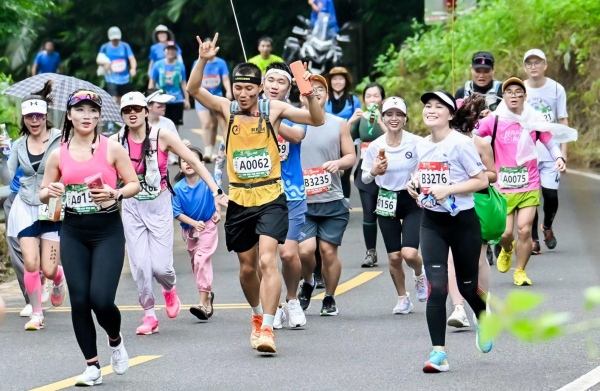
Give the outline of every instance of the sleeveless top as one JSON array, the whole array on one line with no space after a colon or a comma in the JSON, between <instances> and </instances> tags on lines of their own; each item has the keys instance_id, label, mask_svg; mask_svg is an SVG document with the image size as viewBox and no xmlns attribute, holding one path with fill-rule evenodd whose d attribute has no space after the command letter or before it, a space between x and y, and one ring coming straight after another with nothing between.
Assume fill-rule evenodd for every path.
<instances>
[{"instance_id":1,"label":"sleeveless top","mask_svg":"<svg viewBox=\"0 0 600 391\"><path fill-rule=\"evenodd\" d=\"M129 154L133 167L137 174L145 174L145 159L143 159L141 155L142 151L142 143L137 143L132 139L130 134L128 134L127 139L128 143L127 143L129 150ZM166 178L168 158L168 153L162 151L158 146L158 141L157 144L157 155L158 164L161 180L161 190L164 190L166 187Z\"/></svg>"},{"instance_id":2,"label":"sleeveless top","mask_svg":"<svg viewBox=\"0 0 600 391\"><path fill-rule=\"evenodd\" d=\"M261 206L278 198L283 192L283 187L281 179L281 168L277 138L268 118L268 109L269 101L262 99L259 103L260 113L237 112L237 102L232 102L230 119L226 142L227 171L230 183L229 190L229 199L239 205L246 207ZM249 121L245 122L241 121L240 115L247 115L251 116Z\"/></svg>"}]
</instances>

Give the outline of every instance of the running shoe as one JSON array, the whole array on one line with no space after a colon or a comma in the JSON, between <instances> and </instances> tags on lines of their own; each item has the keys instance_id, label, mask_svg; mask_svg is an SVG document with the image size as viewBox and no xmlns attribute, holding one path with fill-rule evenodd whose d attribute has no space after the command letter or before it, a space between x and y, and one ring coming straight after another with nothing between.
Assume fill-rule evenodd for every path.
<instances>
[{"instance_id":1,"label":"running shoe","mask_svg":"<svg viewBox=\"0 0 600 391\"><path fill-rule=\"evenodd\" d=\"M208 317L208 312L204 306L202 305L199 305L195 306L191 306L190 309L190 313L195 316L200 320L208 320L209 316Z\"/></svg>"},{"instance_id":2,"label":"running shoe","mask_svg":"<svg viewBox=\"0 0 600 391\"><path fill-rule=\"evenodd\" d=\"M375 249L370 249L366 251L366 255L364 260L361 266L363 268L369 268L377 266L377 253Z\"/></svg>"},{"instance_id":3,"label":"running shoe","mask_svg":"<svg viewBox=\"0 0 600 391\"><path fill-rule=\"evenodd\" d=\"M516 269L513 276L514 282L515 285L520 286L528 286L532 285L532 282L528 277L524 269Z\"/></svg>"},{"instance_id":4,"label":"running shoe","mask_svg":"<svg viewBox=\"0 0 600 391\"><path fill-rule=\"evenodd\" d=\"M57 285L56 286L54 282L52 282L52 290L50 299L51 303L54 307L58 307L61 306L64 300L66 294L65 283L65 279L63 278L61 284Z\"/></svg>"},{"instance_id":5,"label":"running shoe","mask_svg":"<svg viewBox=\"0 0 600 391\"><path fill-rule=\"evenodd\" d=\"M158 326L159 324L158 319L152 316L145 316L142 320L142 325L137 328L136 330L136 334L139 335L150 335L156 333L159 331Z\"/></svg>"},{"instance_id":6,"label":"running shoe","mask_svg":"<svg viewBox=\"0 0 600 391\"><path fill-rule=\"evenodd\" d=\"M306 282L303 282L303 283L298 294L298 299L300 303L301 307L303 311L307 311L310 307L310 303L313 291L314 291L315 287L310 284Z\"/></svg>"},{"instance_id":7,"label":"running shoe","mask_svg":"<svg viewBox=\"0 0 600 391\"><path fill-rule=\"evenodd\" d=\"M26 304L19 314L20 317L31 317L31 316L33 313L33 308L31 304Z\"/></svg>"},{"instance_id":8,"label":"running shoe","mask_svg":"<svg viewBox=\"0 0 600 391\"><path fill-rule=\"evenodd\" d=\"M256 350L262 353L276 353L275 338L272 327L267 326L263 326L260 330L260 334L257 343Z\"/></svg>"},{"instance_id":9,"label":"running shoe","mask_svg":"<svg viewBox=\"0 0 600 391\"><path fill-rule=\"evenodd\" d=\"M263 316L261 315L254 315L253 313L251 322L252 324L252 329L250 339L251 345L253 349L256 349L258 345L260 336L262 323L263 321Z\"/></svg>"},{"instance_id":10,"label":"running shoe","mask_svg":"<svg viewBox=\"0 0 600 391\"><path fill-rule=\"evenodd\" d=\"M417 298L420 302L424 302L427 301L428 297L428 282L424 272L422 272L420 276L414 276L416 294Z\"/></svg>"},{"instance_id":11,"label":"running shoe","mask_svg":"<svg viewBox=\"0 0 600 391\"><path fill-rule=\"evenodd\" d=\"M512 261L512 256L514 249L517 243L513 241L511 245L512 247L510 251L505 251L502 247L500 253L497 259L497 268L499 272L505 273L510 269Z\"/></svg>"},{"instance_id":12,"label":"running shoe","mask_svg":"<svg viewBox=\"0 0 600 391\"><path fill-rule=\"evenodd\" d=\"M447 325L451 327L458 328L470 327L470 324L463 306L461 305L455 305L454 310L450 317L449 317L447 321Z\"/></svg>"},{"instance_id":13,"label":"running shoe","mask_svg":"<svg viewBox=\"0 0 600 391\"><path fill-rule=\"evenodd\" d=\"M473 316L473 322L475 326L476 330L476 345L479 351L483 353L489 353L493 348L493 340L484 340L480 335L481 330L476 317L474 313Z\"/></svg>"},{"instance_id":14,"label":"running shoe","mask_svg":"<svg viewBox=\"0 0 600 391\"><path fill-rule=\"evenodd\" d=\"M492 248L488 244L486 252L486 257L488 262L490 266L494 265L494 257Z\"/></svg>"},{"instance_id":15,"label":"running shoe","mask_svg":"<svg viewBox=\"0 0 600 391\"><path fill-rule=\"evenodd\" d=\"M169 318L176 318L179 313L181 308L181 304L180 300L177 295L176 287L174 285L171 291L167 291L162 287L162 292L165 299L166 307L166 311Z\"/></svg>"},{"instance_id":16,"label":"running shoe","mask_svg":"<svg viewBox=\"0 0 600 391\"><path fill-rule=\"evenodd\" d=\"M411 312L414 308L414 306L411 301L408 295L406 296L399 296L398 299L397 305L394 307L393 312L394 315L401 314L407 314Z\"/></svg>"},{"instance_id":17,"label":"running shoe","mask_svg":"<svg viewBox=\"0 0 600 391\"><path fill-rule=\"evenodd\" d=\"M95 365L87 366L87 367L83 374L77 377L76 380L75 386L91 386L98 385L102 384L102 377L101 370L96 367Z\"/></svg>"},{"instance_id":18,"label":"running shoe","mask_svg":"<svg viewBox=\"0 0 600 391\"><path fill-rule=\"evenodd\" d=\"M25 330L31 330L29 331L39 330L44 328L44 318L43 314L37 314L35 313L31 315L30 319L25 325Z\"/></svg>"},{"instance_id":19,"label":"running shoe","mask_svg":"<svg viewBox=\"0 0 600 391\"><path fill-rule=\"evenodd\" d=\"M553 249L555 248L557 244L557 240L553 232L552 228L546 228L542 222L541 227L542 231L543 229L544 237L544 241L548 249Z\"/></svg>"},{"instance_id":20,"label":"running shoe","mask_svg":"<svg viewBox=\"0 0 600 391\"><path fill-rule=\"evenodd\" d=\"M208 314L208 318L210 318L213 316L214 312L214 300L215 296L214 292L211 291L210 294L210 305L208 309L207 307Z\"/></svg>"},{"instance_id":21,"label":"running shoe","mask_svg":"<svg viewBox=\"0 0 600 391\"><path fill-rule=\"evenodd\" d=\"M324 289L325 287L325 283L323 278L321 274L315 274L314 276L315 288L318 289Z\"/></svg>"},{"instance_id":22,"label":"running shoe","mask_svg":"<svg viewBox=\"0 0 600 391\"><path fill-rule=\"evenodd\" d=\"M48 284L48 280L46 279L44 283L41 284L41 298L42 304L46 304L50 298L50 293Z\"/></svg>"},{"instance_id":23,"label":"running shoe","mask_svg":"<svg viewBox=\"0 0 600 391\"><path fill-rule=\"evenodd\" d=\"M129 357L124 345L123 338L121 334L121 340L120 344L116 347L109 346L112 351L110 362L113 370L117 375L121 375L125 373L129 367Z\"/></svg>"},{"instance_id":24,"label":"running shoe","mask_svg":"<svg viewBox=\"0 0 600 391\"><path fill-rule=\"evenodd\" d=\"M287 317L285 313L285 308L281 305L279 305L276 311L273 327L275 329L281 329L283 328L283 324L287 319Z\"/></svg>"},{"instance_id":25,"label":"running shoe","mask_svg":"<svg viewBox=\"0 0 600 391\"><path fill-rule=\"evenodd\" d=\"M445 352L438 350L433 350L430 354L429 360L425 362L423 369L423 373L436 373L445 372L449 370L449 365L447 360L447 356Z\"/></svg>"},{"instance_id":26,"label":"running shoe","mask_svg":"<svg viewBox=\"0 0 600 391\"><path fill-rule=\"evenodd\" d=\"M338 311L334 297L326 294L323 300L321 311L321 316L334 316L338 315Z\"/></svg>"},{"instance_id":27,"label":"running shoe","mask_svg":"<svg viewBox=\"0 0 600 391\"><path fill-rule=\"evenodd\" d=\"M538 255L542 253L540 244L539 240L532 240L532 250L531 254L534 255Z\"/></svg>"},{"instance_id":28,"label":"running shoe","mask_svg":"<svg viewBox=\"0 0 600 391\"><path fill-rule=\"evenodd\" d=\"M288 323L290 328L300 328L306 326L306 317L301 307L299 300L293 299L294 300L289 300L286 307L287 307L289 321Z\"/></svg>"}]
</instances>

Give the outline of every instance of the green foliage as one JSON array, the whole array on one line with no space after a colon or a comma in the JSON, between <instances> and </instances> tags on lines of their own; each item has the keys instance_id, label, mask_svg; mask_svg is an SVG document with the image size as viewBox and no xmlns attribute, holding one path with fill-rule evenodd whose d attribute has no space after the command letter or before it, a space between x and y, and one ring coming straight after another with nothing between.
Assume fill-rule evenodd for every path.
<instances>
[{"instance_id":1,"label":"green foliage","mask_svg":"<svg viewBox=\"0 0 600 391\"><path fill-rule=\"evenodd\" d=\"M32 30L32 22L40 19L43 13L47 12L55 6L55 2L50 0L2 0L2 5L0 8L0 36L18 36L23 29Z\"/></svg>"},{"instance_id":2,"label":"green foliage","mask_svg":"<svg viewBox=\"0 0 600 391\"><path fill-rule=\"evenodd\" d=\"M18 134L20 125L17 107L10 97L2 94L4 90L14 83L11 76L0 72L0 123L6 124L7 130L12 140L14 140L19 137ZM0 61L6 61L6 59L0 59Z\"/></svg>"}]
</instances>

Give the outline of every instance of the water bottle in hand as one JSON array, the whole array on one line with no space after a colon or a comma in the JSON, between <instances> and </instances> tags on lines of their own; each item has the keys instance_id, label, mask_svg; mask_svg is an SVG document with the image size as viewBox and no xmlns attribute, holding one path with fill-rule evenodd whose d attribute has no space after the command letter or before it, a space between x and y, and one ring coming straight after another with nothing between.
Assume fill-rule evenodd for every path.
<instances>
[{"instance_id":1,"label":"water bottle in hand","mask_svg":"<svg viewBox=\"0 0 600 391\"><path fill-rule=\"evenodd\" d=\"M6 130L6 125L4 124L0 124L0 135L4 137L4 139L2 142L1 146L0 146L4 155L10 155L11 150L10 146L10 142L11 140Z\"/></svg>"}]
</instances>

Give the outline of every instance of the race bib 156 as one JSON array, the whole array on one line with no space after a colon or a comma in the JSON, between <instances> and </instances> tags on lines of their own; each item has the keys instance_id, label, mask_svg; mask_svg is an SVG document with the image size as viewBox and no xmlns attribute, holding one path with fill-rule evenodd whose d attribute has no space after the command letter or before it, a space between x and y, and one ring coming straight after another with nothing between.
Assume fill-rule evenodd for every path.
<instances>
[{"instance_id":1,"label":"race bib 156","mask_svg":"<svg viewBox=\"0 0 600 391\"><path fill-rule=\"evenodd\" d=\"M396 213L397 203L397 192L383 189L379 189L377 204L375 212L377 215L385 217L395 217Z\"/></svg>"},{"instance_id":2,"label":"race bib 156","mask_svg":"<svg viewBox=\"0 0 600 391\"><path fill-rule=\"evenodd\" d=\"M315 168L303 169L303 174L306 192L307 196L324 193L330 189L332 182L331 178L331 174L320 167Z\"/></svg>"}]
</instances>

